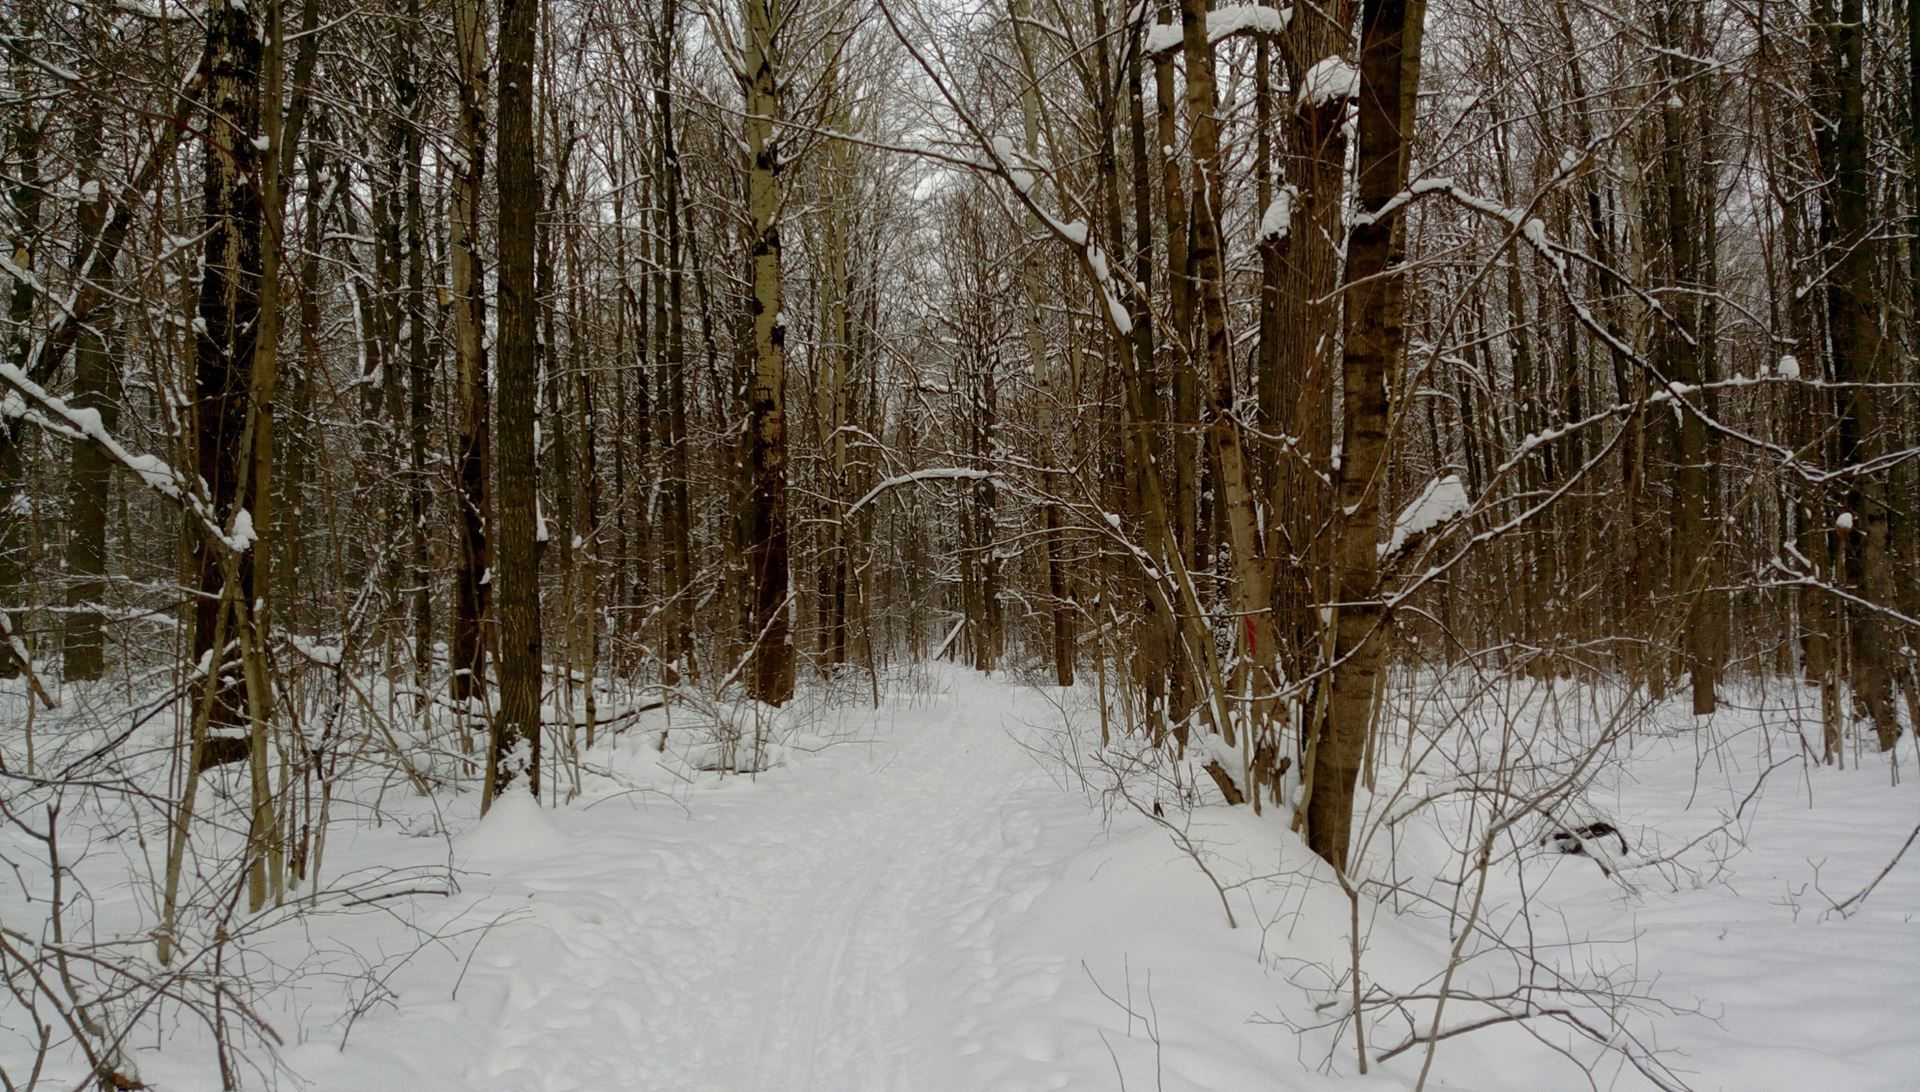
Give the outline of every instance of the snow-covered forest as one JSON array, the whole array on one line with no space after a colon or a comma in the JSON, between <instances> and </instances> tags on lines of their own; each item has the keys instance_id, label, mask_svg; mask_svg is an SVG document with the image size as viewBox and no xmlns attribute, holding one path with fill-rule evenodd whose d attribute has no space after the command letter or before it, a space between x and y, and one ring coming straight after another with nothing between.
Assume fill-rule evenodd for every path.
<instances>
[{"instance_id":1,"label":"snow-covered forest","mask_svg":"<svg viewBox=\"0 0 1920 1092\"><path fill-rule=\"evenodd\" d=\"M1920 1087L1920 935L1920 10L1905 0L0 0L0 1089L624 1090L1905 1089Z\"/></svg>"}]
</instances>

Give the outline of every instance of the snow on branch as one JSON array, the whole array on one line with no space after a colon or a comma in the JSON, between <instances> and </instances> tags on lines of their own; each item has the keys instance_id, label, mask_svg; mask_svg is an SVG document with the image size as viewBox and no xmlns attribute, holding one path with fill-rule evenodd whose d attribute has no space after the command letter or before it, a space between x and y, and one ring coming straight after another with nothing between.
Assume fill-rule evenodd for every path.
<instances>
[{"instance_id":1,"label":"snow on branch","mask_svg":"<svg viewBox=\"0 0 1920 1092\"><path fill-rule=\"evenodd\" d=\"M1712 384L1690 384L1671 379L1614 330L1608 328L1573 290L1569 257L1584 264L1604 268L1595 258L1549 237L1543 220L1529 215L1531 209L1511 207L1467 191L1447 176L1419 179L1374 210L1355 213L1347 220L1350 227L1375 221L1428 194L1439 195L1471 211L1505 222L1511 230L1510 238L1534 251L1544 262L1578 323L1612 352L1633 363L1651 379L1654 387L1643 400L1648 405L1671 403L1678 412L1694 417L1709 429L1755 449L1769 452L1808 482L1818 483L1837 477L1873 472L1920 455L1920 449L1898 452L1867 464L1827 471L1810 468L1799 452L1725 423L1710 414L1691 397ZM1798 360L1784 359L1776 375L1759 380L1739 379L1734 382L1775 381L1802 382ZM1633 289L1655 311L1665 315L1657 300L1639 290ZM1543 438L1532 437L1522 445L1524 449ZM1619 277L1622 283L1632 284L1629 278Z\"/></svg>"},{"instance_id":2,"label":"snow on branch","mask_svg":"<svg viewBox=\"0 0 1920 1092\"><path fill-rule=\"evenodd\" d=\"M1036 164L1016 151L1011 141L1003 136L996 136L986 143L991 155L976 164L979 170L1005 178L1023 204L1056 236L1075 248L1080 254L1086 271L1101 295L1114 331L1120 338L1132 334L1133 321L1122 294L1122 285L1108 261L1103 249L1091 236L1087 223L1081 219L1063 221L1040 205L1034 193Z\"/></svg>"},{"instance_id":3,"label":"snow on branch","mask_svg":"<svg viewBox=\"0 0 1920 1092\"><path fill-rule=\"evenodd\" d=\"M943 480L998 480L999 476L991 471L968 468L930 468L885 479L874 486L843 513L842 520L850 518L887 491L900 486L924 481Z\"/></svg>"},{"instance_id":4,"label":"snow on branch","mask_svg":"<svg viewBox=\"0 0 1920 1092\"><path fill-rule=\"evenodd\" d=\"M1216 44L1237 34L1277 36L1284 32L1291 20L1292 7L1276 8L1245 2L1221 5L1206 16L1207 41ZM1148 29L1142 41L1142 52L1149 57L1174 52L1183 45L1183 28L1179 22L1164 24L1155 24Z\"/></svg>"},{"instance_id":5,"label":"snow on branch","mask_svg":"<svg viewBox=\"0 0 1920 1092\"><path fill-rule=\"evenodd\" d=\"M1906 614L1895 607L1873 601L1810 572L1798 570L1777 556L1771 562L1771 567L1781 575L1777 578L1756 586L1760 588L1806 588L1820 591L1859 608L1874 612L1908 629L1920 631L1920 619ZM1791 543L1785 543L1786 550L1801 562L1807 561Z\"/></svg>"},{"instance_id":6,"label":"snow on branch","mask_svg":"<svg viewBox=\"0 0 1920 1092\"><path fill-rule=\"evenodd\" d=\"M1135 327L1126 298L1140 299L1144 292L1123 270L1113 267L1083 218L1064 220L1040 204L1035 172L1042 167L1017 150L1011 139L991 134L986 125L973 116L918 45L917 39L902 26L891 6L882 3L879 11L895 38L906 48L911 59L934 85L967 132L977 141L984 155L945 156L946 161L1004 180L1015 199L1054 235L1074 248L1088 277L1101 296L1112 331L1120 338L1130 337Z\"/></svg>"},{"instance_id":7,"label":"snow on branch","mask_svg":"<svg viewBox=\"0 0 1920 1092\"><path fill-rule=\"evenodd\" d=\"M180 505L219 542L237 554L248 550L256 538L250 513L244 508L234 512L231 531L223 527L206 502L195 478L190 478L157 456L136 454L123 447L105 428L97 410L72 406L34 382L16 365L0 363L0 378L14 389L0 398L0 417L21 418L73 441L93 444L138 477L149 489Z\"/></svg>"},{"instance_id":8,"label":"snow on branch","mask_svg":"<svg viewBox=\"0 0 1920 1092\"><path fill-rule=\"evenodd\" d=\"M1470 502L1464 485L1458 475L1448 474L1429 482L1423 489L1396 517L1389 541L1376 548L1381 557L1393 556L1434 529L1459 517L1469 510Z\"/></svg>"}]
</instances>

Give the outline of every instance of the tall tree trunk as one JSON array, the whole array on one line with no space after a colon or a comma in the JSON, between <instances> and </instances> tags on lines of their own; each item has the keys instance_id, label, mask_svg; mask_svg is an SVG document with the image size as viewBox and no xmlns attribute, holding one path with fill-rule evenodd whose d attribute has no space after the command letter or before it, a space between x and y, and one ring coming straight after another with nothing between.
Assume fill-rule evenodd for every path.
<instances>
[{"instance_id":1,"label":"tall tree trunk","mask_svg":"<svg viewBox=\"0 0 1920 1092\"><path fill-rule=\"evenodd\" d=\"M17 678L26 667L23 631L26 565L24 532L28 508L17 500L25 485L25 460L21 446L23 421L12 417L0 423L0 678ZM40 255L43 189L41 171L44 121L33 108L15 107L6 130L6 162L13 176L7 197L12 208L14 229L8 244L14 264L23 272L31 270ZM27 368L33 341L27 333L39 293L34 279L15 272L8 310L8 362ZM37 81L31 65L24 57L14 56L11 83L25 92ZM33 27L39 20L34 16L27 25Z\"/></svg>"},{"instance_id":2,"label":"tall tree trunk","mask_svg":"<svg viewBox=\"0 0 1920 1092\"><path fill-rule=\"evenodd\" d=\"M76 444L72 449L69 491L71 518L66 550L68 577L62 651L63 677L68 680L98 680L104 672L104 646L100 605L105 595L107 512L112 467L108 455L93 444ZM102 428L111 434L117 429L120 398L120 373L113 336L111 310L99 314L80 332L75 349L75 379L71 405L99 413ZM83 196L91 185L94 197L83 198L78 211L82 251L96 243L107 212L105 191L97 180L81 185ZM81 138L83 167L88 174L97 173L102 123L101 111L92 109L84 121ZM0 650L0 661L9 653Z\"/></svg>"},{"instance_id":3,"label":"tall tree trunk","mask_svg":"<svg viewBox=\"0 0 1920 1092\"><path fill-rule=\"evenodd\" d=\"M1156 133L1162 171L1161 185L1169 277L1169 316L1172 328L1158 340L1169 350L1173 371L1173 418L1176 423L1172 444L1172 515L1174 532L1189 561L1197 563L1200 448L1196 424L1199 418L1199 385L1196 379L1192 338L1194 333L1191 272L1189 254L1189 210L1177 152L1177 107L1172 53L1164 53L1155 60L1157 128ZM1138 364L1149 376L1157 366L1155 361L1143 359ZM1179 720L1187 703L1181 700L1173 714Z\"/></svg>"},{"instance_id":4,"label":"tall tree trunk","mask_svg":"<svg viewBox=\"0 0 1920 1092\"><path fill-rule=\"evenodd\" d=\"M682 175L675 129L672 88L678 9L677 0L666 0L663 5L660 56L655 93L661 173L661 210L664 223L665 277L665 337L668 504L664 530L667 534L667 596L672 600L668 612L668 658L685 666L691 661L693 624L690 471L688 437L681 205Z\"/></svg>"},{"instance_id":5,"label":"tall tree trunk","mask_svg":"<svg viewBox=\"0 0 1920 1092\"><path fill-rule=\"evenodd\" d=\"M1149 24L1143 17L1130 40L1126 64L1135 291L1128 302L1132 323L1132 357L1137 363L1134 374L1122 377L1128 388L1122 399L1122 427L1128 427L1133 413L1141 415L1132 428L1149 431L1156 441L1151 445L1124 445L1132 487L1129 511L1137 531L1146 523L1149 499L1161 494L1159 471L1150 454L1163 446L1161 386L1159 382L1153 305L1155 256L1152 175L1145 115L1144 40ZM1141 637L1135 650L1148 693L1148 726L1151 737L1158 742L1165 729L1163 715L1170 712L1169 691L1187 701L1195 688L1189 665L1171 655L1179 643L1177 619L1161 615L1154 596L1139 595L1144 602ZM1170 76L1167 97L1171 98Z\"/></svg>"},{"instance_id":6,"label":"tall tree trunk","mask_svg":"<svg viewBox=\"0 0 1920 1092\"><path fill-rule=\"evenodd\" d=\"M425 79L415 35L420 13L420 0L407 0L407 39L402 43L398 104L404 116L404 179L405 313L407 325L407 499L410 597L417 708L426 707L434 655L429 517L432 493L428 470L434 364L428 349L428 314L425 299L425 240L422 147L428 100L420 84Z\"/></svg>"},{"instance_id":7,"label":"tall tree trunk","mask_svg":"<svg viewBox=\"0 0 1920 1092\"><path fill-rule=\"evenodd\" d=\"M1364 0L1359 80L1358 195L1363 218L1348 234L1343 362L1343 454L1336 477L1335 561L1338 599L1333 672L1326 723L1315 753L1307 815L1307 844L1338 870L1347 868L1356 783L1377 697L1376 678L1384 661L1383 608L1379 584L1378 523L1381 478L1388 453L1388 393L1405 346L1404 316L1406 287L1400 210L1381 212L1406 185L1408 140L1414 130L1425 0Z\"/></svg>"},{"instance_id":8,"label":"tall tree trunk","mask_svg":"<svg viewBox=\"0 0 1920 1092\"><path fill-rule=\"evenodd\" d=\"M493 519L489 485L490 413L485 340L485 276L479 251L487 137L487 38L484 0L454 0L454 22L459 104L457 154L454 161L449 256L456 356L457 420L454 459L457 493L459 541L454 582L454 612L450 646L451 697L462 710L485 693L487 644L482 629L490 604L492 587L489 527Z\"/></svg>"},{"instance_id":9,"label":"tall tree trunk","mask_svg":"<svg viewBox=\"0 0 1920 1092\"><path fill-rule=\"evenodd\" d=\"M747 204L751 224L749 240L753 366L752 385L748 395L751 474L747 535L748 591L752 601L752 662L749 672L749 691L755 699L778 706L793 695L794 665L789 620L789 561L786 480L787 444L784 410L785 364L785 324L781 276L779 153L773 123L779 109L773 39L782 17L781 0L745 0L746 143L749 161Z\"/></svg>"},{"instance_id":10,"label":"tall tree trunk","mask_svg":"<svg viewBox=\"0 0 1920 1092\"><path fill-rule=\"evenodd\" d=\"M1073 613L1062 560L1061 511L1053 495L1059 486L1049 474L1043 482L1047 497L1042 506L1043 535L1040 543L1047 584L1053 633L1053 657L1056 683L1063 687L1073 685L1075 646ZM1059 401L1047 355L1043 305L1044 284L1039 255L1030 251L1022 256L1021 272L1028 361L1039 394L1036 422L1047 448L1042 451L1049 466L1059 462L1050 449L1055 433L1055 406ZM1031 6L1029 0L1010 0L1009 11L1015 21L1012 29L1022 57L1021 111L1025 154L1030 163L1040 163L1039 86L1026 26ZM1134 105L1139 106L1139 72L1137 63L1130 66ZM1103 149L1111 149L1111 128L1104 128ZM1106 36L1101 32L1098 47L1105 62ZM1135 468L1135 473L1151 472L1151 468ZM1103 168L1112 160L1110 155L1103 157Z\"/></svg>"},{"instance_id":11,"label":"tall tree trunk","mask_svg":"<svg viewBox=\"0 0 1920 1092\"><path fill-rule=\"evenodd\" d=\"M498 354L499 416L498 501L492 538L498 549L497 602L500 630L500 704L494 720L488 766L488 800L504 792L523 774L529 791L538 797L541 734L542 642L539 578L540 523L536 446L537 384L536 327L540 308L535 292L536 226L542 195L536 172L533 121L533 61L540 0L500 0L498 120L499 284Z\"/></svg>"},{"instance_id":12,"label":"tall tree trunk","mask_svg":"<svg viewBox=\"0 0 1920 1092\"><path fill-rule=\"evenodd\" d=\"M1225 519L1232 578L1231 603L1242 661L1251 668L1250 693L1264 696L1277 690L1270 592L1271 570L1263 553L1243 439L1243 429L1235 409L1235 382L1228 341L1225 274L1220 230L1219 121L1215 114L1214 51L1206 29L1206 0L1182 0L1183 43L1187 67L1187 111L1192 162L1191 283L1201 314L1209 379L1206 412L1217 479L1214 484ZM1253 722L1257 731L1268 703L1262 700L1252 704ZM1216 725L1231 743L1234 737L1231 725Z\"/></svg>"},{"instance_id":13,"label":"tall tree trunk","mask_svg":"<svg viewBox=\"0 0 1920 1092\"><path fill-rule=\"evenodd\" d=\"M1277 624L1285 644L1283 655L1294 678L1309 678L1324 654L1320 608L1332 597L1328 537L1323 531L1332 513L1327 485L1333 473L1335 361L1339 350L1342 217L1346 198L1347 100L1344 96L1320 97L1300 94L1314 65L1349 52L1352 5L1343 3L1309 17L1289 19L1281 48L1294 93L1281 161L1286 185L1276 197L1286 200L1285 215L1273 218L1274 237L1263 241L1279 267L1272 321L1279 360L1270 362L1280 375L1282 406L1275 425L1292 443L1271 483L1270 509L1285 553L1275 560Z\"/></svg>"},{"instance_id":14,"label":"tall tree trunk","mask_svg":"<svg viewBox=\"0 0 1920 1092\"><path fill-rule=\"evenodd\" d=\"M1825 29L1827 53L1816 56L1815 87L1825 86L1822 115L1831 128L1828 190L1833 239L1840 253L1829 256L1828 317L1835 376L1842 385L1838 434L1841 460L1846 467L1861 467L1880 451L1884 437L1880 411L1884 395L1861 386L1881 380L1883 351L1872 275L1876 245L1872 237L1864 92L1862 0L1840 0L1837 13L1823 0L1816 8L1816 22ZM1842 544L1858 594L1874 605L1892 605L1893 583L1888 547L1890 513L1885 489L1886 471L1852 474L1845 507L1853 523ZM1855 692L1883 750L1892 748L1901 730L1893 699L1892 636L1883 616L1870 606L1850 610Z\"/></svg>"},{"instance_id":15,"label":"tall tree trunk","mask_svg":"<svg viewBox=\"0 0 1920 1092\"><path fill-rule=\"evenodd\" d=\"M211 0L207 26L210 62L206 104L210 115L204 157L202 267L194 338L196 464L217 521L227 527L239 510L255 508L246 458L247 421L260 328L263 206L260 173L260 107L261 35L250 5L234 0ZM198 534L192 546L200 593L194 603L193 657L211 664L206 685L212 688L210 725L239 726L242 698L221 667L225 651L213 649L218 614L228 601L243 618L253 612L254 565L244 561L238 568L240 586L230 598L222 594L228 575L217 546ZM241 760L249 751L244 738L227 737L209 752L219 761Z\"/></svg>"},{"instance_id":16,"label":"tall tree trunk","mask_svg":"<svg viewBox=\"0 0 1920 1092\"><path fill-rule=\"evenodd\" d=\"M1683 14L1684 0L1673 0L1660 15L1660 39L1668 46L1659 64L1666 78L1663 88L1661 168L1668 283L1675 289L1663 303L1672 318L1660 337L1668 380L1696 389L1704 380L1700 293L1703 289L1700 217L1713 215L1710 195L1698 193L1689 156L1694 135L1683 93L1706 94L1693 62L1680 59L1688 53ZM1682 638L1683 656L1692 686L1692 708L1697 715L1715 711L1716 638L1711 625L1712 546L1708 522L1711 476L1707 461L1707 430L1698 412L1687 411L1680 418L1673 504L1673 557L1669 572L1685 610ZM1685 397L1695 407L1705 406L1704 391L1690 390Z\"/></svg>"},{"instance_id":17,"label":"tall tree trunk","mask_svg":"<svg viewBox=\"0 0 1920 1092\"><path fill-rule=\"evenodd\" d=\"M1256 242L1260 266L1255 310L1258 327L1255 363L1256 389L1260 429L1269 433L1281 433L1287 418L1284 406L1285 380L1281 365L1278 304L1281 274L1278 225L1273 174L1271 59L1271 43L1263 35L1256 44L1254 59L1255 153L1254 171L1256 206L1261 216ZM1255 462L1259 480L1271 491L1278 479L1280 452L1270 443L1260 448ZM1269 528L1278 531L1277 512L1270 509L1267 518ZM1284 207L1291 216L1291 193ZM1268 556L1278 556L1278 549L1269 549ZM1270 491L1261 501L1272 500Z\"/></svg>"}]
</instances>

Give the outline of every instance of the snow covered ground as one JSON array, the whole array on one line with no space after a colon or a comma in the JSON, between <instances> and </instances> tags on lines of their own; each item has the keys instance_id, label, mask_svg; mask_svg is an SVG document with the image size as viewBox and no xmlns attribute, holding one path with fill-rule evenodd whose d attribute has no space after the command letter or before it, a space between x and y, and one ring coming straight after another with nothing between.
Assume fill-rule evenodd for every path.
<instances>
[{"instance_id":1,"label":"snow covered ground","mask_svg":"<svg viewBox=\"0 0 1920 1092\"><path fill-rule=\"evenodd\" d=\"M255 1008L283 1037L281 1083L323 1090L896 1090L1406 1088L1421 1072L1418 1046L1357 1076L1347 998L1351 905L1277 815L1211 806L1184 810L1169 785L1136 771L1119 797L1087 702L939 666L921 669L878 710L807 705L779 726L781 763L755 778L692 771L653 719L589 753L582 795L554 810L513 799L477 822L473 795L416 797L397 789L331 843L323 885L357 876L361 895L283 919L244 944L264 986ZM1833 907L1876 879L1920 820L1913 752L1897 787L1880 759L1841 771L1797 760L1800 695L1789 688L1699 726L1688 717L1658 717L1581 796L1630 840L1610 877L1592 860L1535 848L1530 825L1488 869L1479 917L1505 944L1469 943L1453 990L1589 991L1563 1004L1589 1018L1610 1006L1650 1055L1658 1079L1700 1089L1908 1089L1920 1087L1920 1045L1908 1015L1920 978L1920 848L1842 916ZM1368 996L1420 993L1448 963L1463 902L1482 886L1446 850L1473 811L1409 810L1383 777L1374 815L1398 817L1367 858L1372 874L1402 881L1360 899ZM1549 1016L1453 1035L1438 1047L1428 1087L1539 1090L1598 1087L1654 1087L1650 1078ZM142 1079L165 1091L219 1087L203 1033L166 1010L129 1047ZM152 898L117 843L97 845L81 864L103 929L140 930ZM1369 1007L1370 1056L1426 1030L1427 1001ZM0 920L37 926L26 872L0 876ZM0 998L0 1065L20 1074L28 1044L18 1012ZM1464 1027L1492 1010L1456 996L1441 1026ZM0 853L27 862L34 850L9 829ZM72 1088L81 1075L68 1060L44 1087ZM1447 779L1427 770L1404 783L1429 795ZM454 895L405 895L453 880ZM1180 843L1193 843L1222 892Z\"/></svg>"}]
</instances>

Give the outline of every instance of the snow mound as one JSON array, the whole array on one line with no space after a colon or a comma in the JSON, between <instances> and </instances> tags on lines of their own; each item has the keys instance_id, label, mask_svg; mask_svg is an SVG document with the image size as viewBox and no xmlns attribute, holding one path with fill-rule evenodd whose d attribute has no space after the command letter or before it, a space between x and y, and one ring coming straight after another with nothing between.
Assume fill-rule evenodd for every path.
<instances>
[{"instance_id":1,"label":"snow mound","mask_svg":"<svg viewBox=\"0 0 1920 1092\"><path fill-rule=\"evenodd\" d=\"M551 816L531 794L511 788L492 803L486 816L463 841L472 860L510 860L537 854L564 846L567 840L555 825Z\"/></svg>"}]
</instances>

